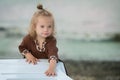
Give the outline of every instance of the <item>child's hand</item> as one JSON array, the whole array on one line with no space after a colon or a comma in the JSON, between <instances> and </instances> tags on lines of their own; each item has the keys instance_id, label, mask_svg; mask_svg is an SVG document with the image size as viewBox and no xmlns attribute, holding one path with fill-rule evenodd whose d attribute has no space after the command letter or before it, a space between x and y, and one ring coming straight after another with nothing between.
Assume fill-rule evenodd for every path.
<instances>
[{"instance_id":1,"label":"child's hand","mask_svg":"<svg viewBox=\"0 0 120 80\"><path fill-rule=\"evenodd\" d=\"M31 53L28 53L25 55L26 59L26 63L27 61L30 65L30 63L34 64L38 64L37 63L39 60L32 55Z\"/></svg>"},{"instance_id":2,"label":"child's hand","mask_svg":"<svg viewBox=\"0 0 120 80\"><path fill-rule=\"evenodd\" d=\"M56 76L55 70L53 69L49 69L45 72L46 76Z\"/></svg>"}]
</instances>

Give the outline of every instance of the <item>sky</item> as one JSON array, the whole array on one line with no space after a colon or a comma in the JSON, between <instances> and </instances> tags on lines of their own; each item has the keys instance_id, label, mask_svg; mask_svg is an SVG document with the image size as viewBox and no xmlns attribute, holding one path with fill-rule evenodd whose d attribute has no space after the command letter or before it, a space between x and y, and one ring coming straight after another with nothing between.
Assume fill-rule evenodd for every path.
<instances>
[{"instance_id":1,"label":"sky","mask_svg":"<svg viewBox=\"0 0 120 80\"><path fill-rule=\"evenodd\" d=\"M76 32L114 32L120 32L120 4L119 6L120 0L51 0L53 1L47 0L9 0L0 0L0 26L8 27L13 26L24 27L24 26L28 27L29 25L30 20L33 14L37 9L36 10L36 6L38 3L42 3L44 8L53 13L55 20L56 26L59 31Z\"/></svg>"}]
</instances>

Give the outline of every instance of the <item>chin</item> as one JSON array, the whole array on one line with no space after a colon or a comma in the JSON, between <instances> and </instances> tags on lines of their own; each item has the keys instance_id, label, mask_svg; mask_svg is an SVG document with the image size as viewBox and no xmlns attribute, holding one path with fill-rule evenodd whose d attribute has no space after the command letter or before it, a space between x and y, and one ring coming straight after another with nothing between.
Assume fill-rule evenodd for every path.
<instances>
[{"instance_id":1,"label":"chin","mask_svg":"<svg viewBox=\"0 0 120 80\"><path fill-rule=\"evenodd\" d=\"M51 35L42 35L42 37L46 38L50 36Z\"/></svg>"},{"instance_id":2,"label":"chin","mask_svg":"<svg viewBox=\"0 0 120 80\"><path fill-rule=\"evenodd\" d=\"M48 36L42 36L45 38L50 37Z\"/></svg>"}]
</instances>

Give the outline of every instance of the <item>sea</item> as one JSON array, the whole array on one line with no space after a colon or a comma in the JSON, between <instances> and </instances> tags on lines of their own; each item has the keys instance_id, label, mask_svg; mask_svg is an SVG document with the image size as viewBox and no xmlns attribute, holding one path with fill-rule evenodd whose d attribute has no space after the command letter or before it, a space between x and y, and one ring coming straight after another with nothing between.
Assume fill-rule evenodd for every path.
<instances>
[{"instance_id":1,"label":"sea","mask_svg":"<svg viewBox=\"0 0 120 80\"><path fill-rule=\"evenodd\" d=\"M84 41L75 40L73 39L74 40L66 39L59 39L58 37L57 42L57 46L59 50L58 52L59 56L61 59L78 60L88 60L97 61L95 60L102 61L120 61L120 42L114 42L110 41L106 42L95 41L97 42L86 41L88 42ZM22 37L18 38L20 37L3 37L1 38L0 39L0 59L7 59L16 58L14 59L19 58L23 58L20 53L18 49L18 47L22 40Z\"/></svg>"}]
</instances>

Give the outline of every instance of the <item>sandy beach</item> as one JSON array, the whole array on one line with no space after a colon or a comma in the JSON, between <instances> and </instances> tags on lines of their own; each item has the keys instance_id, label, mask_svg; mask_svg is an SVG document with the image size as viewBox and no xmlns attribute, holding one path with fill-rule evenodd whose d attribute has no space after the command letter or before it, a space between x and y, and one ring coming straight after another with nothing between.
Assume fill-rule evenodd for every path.
<instances>
[{"instance_id":1,"label":"sandy beach","mask_svg":"<svg viewBox=\"0 0 120 80\"><path fill-rule=\"evenodd\" d=\"M120 62L112 61L76 61L66 60L65 62L64 60L68 73L68 75L75 80L120 80Z\"/></svg>"}]
</instances>

